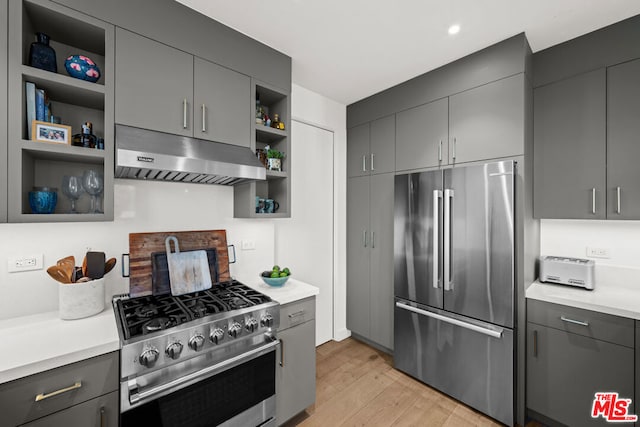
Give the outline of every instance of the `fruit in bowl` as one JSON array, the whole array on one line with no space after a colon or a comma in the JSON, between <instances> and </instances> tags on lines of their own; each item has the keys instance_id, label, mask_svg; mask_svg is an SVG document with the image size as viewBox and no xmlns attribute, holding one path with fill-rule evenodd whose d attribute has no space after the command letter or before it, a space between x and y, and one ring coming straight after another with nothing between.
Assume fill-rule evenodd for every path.
<instances>
[{"instance_id":1,"label":"fruit in bowl","mask_svg":"<svg viewBox=\"0 0 640 427\"><path fill-rule=\"evenodd\" d=\"M261 278L267 285L275 287L279 287L283 286L291 275L289 268L280 269L279 265L275 265L271 270L268 270L261 273Z\"/></svg>"}]
</instances>

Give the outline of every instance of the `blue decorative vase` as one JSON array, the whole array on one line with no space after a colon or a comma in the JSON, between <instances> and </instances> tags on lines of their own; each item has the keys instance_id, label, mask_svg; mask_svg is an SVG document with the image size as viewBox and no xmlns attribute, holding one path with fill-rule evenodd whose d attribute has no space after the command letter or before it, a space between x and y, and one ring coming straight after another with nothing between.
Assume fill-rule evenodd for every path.
<instances>
[{"instance_id":1,"label":"blue decorative vase","mask_svg":"<svg viewBox=\"0 0 640 427\"><path fill-rule=\"evenodd\" d=\"M33 191L29 191L29 202L31 209L34 214L50 214L54 212L57 204L57 189L46 187L34 187Z\"/></svg>"},{"instance_id":2,"label":"blue decorative vase","mask_svg":"<svg viewBox=\"0 0 640 427\"><path fill-rule=\"evenodd\" d=\"M99 69L93 60L83 55L72 55L65 59L65 67L68 74L72 77L96 83L99 79L101 74Z\"/></svg>"},{"instance_id":3,"label":"blue decorative vase","mask_svg":"<svg viewBox=\"0 0 640 427\"><path fill-rule=\"evenodd\" d=\"M37 35L37 42L32 43L30 49L30 66L52 72L57 72L56 54L53 48L49 46L49 36L44 33L39 32Z\"/></svg>"}]
</instances>

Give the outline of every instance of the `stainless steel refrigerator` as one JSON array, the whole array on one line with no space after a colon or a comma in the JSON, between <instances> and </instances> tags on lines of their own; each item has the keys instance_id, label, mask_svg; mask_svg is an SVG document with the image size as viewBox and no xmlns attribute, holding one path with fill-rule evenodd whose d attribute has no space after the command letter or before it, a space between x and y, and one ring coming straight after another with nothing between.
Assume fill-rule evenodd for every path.
<instances>
[{"instance_id":1,"label":"stainless steel refrigerator","mask_svg":"<svg viewBox=\"0 0 640 427\"><path fill-rule=\"evenodd\" d=\"M514 279L514 195L515 161L503 161L443 170L395 176L394 252L395 261L394 360L395 367L505 424L514 425Z\"/></svg>"}]
</instances>

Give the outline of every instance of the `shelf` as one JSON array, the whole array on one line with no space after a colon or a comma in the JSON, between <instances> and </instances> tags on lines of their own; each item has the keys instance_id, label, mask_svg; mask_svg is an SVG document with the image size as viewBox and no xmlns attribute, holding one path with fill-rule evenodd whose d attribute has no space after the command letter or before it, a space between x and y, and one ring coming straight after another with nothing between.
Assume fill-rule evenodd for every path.
<instances>
[{"instance_id":1,"label":"shelf","mask_svg":"<svg viewBox=\"0 0 640 427\"><path fill-rule=\"evenodd\" d=\"M280 179L287 178L289 174L285 171L281 171L267 170L266 172L266 176L267 180L274 179Z\"/></svg>"},{"instance_id":2,"label":"shelf","mask_svg":"<svg viewBox=\"0 0 640 427\"><path fill-rule=\"evenodd\" d=\"M32 82L39 88L45 89L50 99L59 102L76 105L99 110L104 110L105 87L102 85L86 81L24 65L22 65L21 70L24 82L28 81Z\"/></svg>"},{"instance_id":3,"label":"shelf","mask_svg":"<svg viewBox=\"0 0 640 427\"><path fill-rule=\"evenodd\" d=\"M287 213L254 213L249 217L254 218L262 218L266 219L283 218L289 218L291 214Z\"/></svg>"},{"instance_id":4,"label":"shelf","mask_svg":"<svg viewBox=\"0 0 640 427\"><path fill-rule=\"evenodd\" d=\"M256 135L256 141L264 143L272 143L280 140L288 136L287 130L281 130L257 124L255 125Z\"/></svg>"},{"instance_id":5,"label":"shelf","mask_svg":"<svg viewBox=\"0 0 640 427\"><path fill-rule=\"evenodd\" d=\"M23 150L28 151L34 158L61 161L84 163L103 164L105 157L105 151L101 150L79 147L63 144L54 144L25 140L21 141Z\"/></svg>"},{"instance_id":6,"label":"shelf","mask_svg":"<svg viewBox=\"0 0 640 427\"><path fill-rule=\"evenodd\" d=\"M54 222L88 222L111 221L111 218L107 218L105 214L91 214L87 213L69 214L23 214L19 215L21 222L41 223ZM59 189L59 197L65 197Z\"/></svg>"}]
</instances>

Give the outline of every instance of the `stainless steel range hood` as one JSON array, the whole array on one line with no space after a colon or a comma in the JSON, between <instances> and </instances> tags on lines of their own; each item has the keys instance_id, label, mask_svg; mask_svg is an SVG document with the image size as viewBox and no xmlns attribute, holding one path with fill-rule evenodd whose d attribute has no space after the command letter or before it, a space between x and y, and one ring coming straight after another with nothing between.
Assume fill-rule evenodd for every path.
<instances>
[{"instance_id":1,"label":"stainless steel range hood","mask_svg":"<svg viewBox=\"0 0 640 427\"><path fill-rule=\"evenodd\" d=\"M266 180L266 170L249 148L142 129L116 124L115 140L116 150L116 165L115 178L125 178L227 185L234 185L253 180Z\"/></svg>"}]
</instances>

